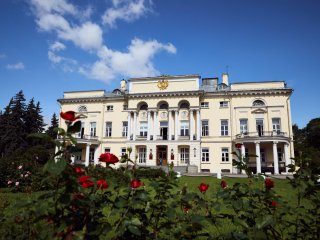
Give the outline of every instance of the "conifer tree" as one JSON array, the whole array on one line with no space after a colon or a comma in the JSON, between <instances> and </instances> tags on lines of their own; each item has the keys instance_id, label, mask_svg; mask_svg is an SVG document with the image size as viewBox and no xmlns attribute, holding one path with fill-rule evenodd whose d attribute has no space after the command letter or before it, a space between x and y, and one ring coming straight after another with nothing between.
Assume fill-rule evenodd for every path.
<instances>
[{"instance_id":1,"label":"conifer tree","mask_svg":"<svg viewBox=\"0 0 320 240\"><path fill-rule=\"evenodd\" d=\"M34 103L34 98L33 98L30 100L25 113L25 126L26 134L36 133L38 132L37 123L37 114L36 107Z\"/></svg>"},{"instance_id":2,"label":"conifer tree","mask_svg":"<svg viewBox=\"0 0 320 240\"><path fill-rule=\"evenodd\" d=\"M40 133L44 131L44 128L46 125L44 122L40 105L40 103L38 100L36 107L36 118L37 132Z\"/></svg>"},{"instance_id":3,"label":"conifer tree","mask_svg":"<svg viewBox=\"0 0 320 240\"><path fill-rule=\"evenodd\" d=\"M51 137L54 139L58 138L57 137L57 132L56 132L53 130L59 126L58 121L58 120L55 113L54 113L51 119L51 124L47 130L46 133Z\"/></svg>"}]
</instances>

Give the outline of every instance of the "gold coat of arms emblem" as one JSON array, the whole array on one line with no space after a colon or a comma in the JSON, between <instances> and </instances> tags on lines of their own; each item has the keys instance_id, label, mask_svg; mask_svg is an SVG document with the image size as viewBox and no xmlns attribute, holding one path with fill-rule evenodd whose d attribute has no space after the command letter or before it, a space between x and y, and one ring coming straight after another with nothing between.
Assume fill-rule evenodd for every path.
<instances>
[{"instance_id":1,"label":"gold coat of arms emblem","mask_svg":"<svg viewBox=\"0 0 320 240\"><path fill-rule=\"evenodd\" d=\"M167 89L167 88L169 84L167 80L159 80L157 84L157 85L160 90L164 90Z\"/></svg>"}]
</instances>

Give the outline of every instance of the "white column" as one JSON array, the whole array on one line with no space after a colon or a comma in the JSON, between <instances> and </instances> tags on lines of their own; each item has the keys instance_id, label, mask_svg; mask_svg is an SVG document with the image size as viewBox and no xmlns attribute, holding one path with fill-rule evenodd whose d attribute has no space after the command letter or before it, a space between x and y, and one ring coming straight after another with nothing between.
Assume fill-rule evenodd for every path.
<instances>
[{"instance_id":1,"label":"white column","mask_svg":"<svg viewBox=\"0 0 320 240\"><path fill-rule=\"evenodd\" d=\"M130 140L131 130L131 112L128 112L128 125L127 136L127 140Z\"/></svg>"},{"instance_id":2,"label":"white column","mask_svg":"<svg viewBox=\"0 0 320 240\"><path fill-rule=\"evenodd\" d=\"M256 167L257 173L261 173L261 166L260 151L260 142L255 142L256 149L256 153L257 157L256 158Z\"/></svg>"},{"instance_id":3,"label":"white column","mask_svg":"<svg viewBox=\"0 0 320 240\"><path fill-rule=\"evenodd\" d=\"M197 140L200 140L201 134L201 130L200 125L201 121L200 116L200 110L198 110L196 111L197 123Z\"/></svg>"},{"instance_id":4,"label":"white column","mask_svg":"<svg viewBox=\"0 0 320 240\"><path fill-rule=\"evenodd\" d=\"M277 143L278 142L273 142L273 152L274 168L274 174L279 174L278 158Z\"/></svg>"},{"instance_id":5,"label":"white column","mask_svg":"<svg viewBox=\"0 0 320 240\"><path fill-rule=\"evenodd\" d=\"M134 116L133 127L132 128L133 140L136 140L136 135L137 121L137 112L134 112Z\"/></svg>"},{"instance_id":6,"label":"white column","mask_svg":"<svg viewBox=\"0 0 320 240\"><path fill-rule=\"evenodd\" d=\"M97 165L99 162L99 157L98 153L99 151L99 147L97 146L94 151L94 165Z\"/></svg>"},{"instance_id":7,"label":"white column","mask_svg":"<svg viewBox=\"0 0 320 240\"><path fill-rule=\"evenodd\" d=\"M73 165L75 162L75 156L73 154L71 157L71 164Z\"/></svg>"},{"instance_id":8,"label":"white column","mask_svg":"<svg viewBox=\"0 0 320 240\"><path fill-rule=\"evenodd\" d=\"M58 146L57 145L55 148L55 155L59 150ZM58 161L58 157L60 156L55 156L54 159L56 163Z\"/></svg>"},{"instance_id":9,"label":"white column","mask_svg":"<svg viewBox=\"0 0 320 240\"><path fill-rule=\"evenodd\" d=\"M90 148L90 144L87 144L86 147L86 153L85 158L86 156L85 161L85 165L86 167L89 166L89 158Z\"/></svg>"},{"instance_id":10,"label":"white column","mask_svg":"<svg viewBox=\"0 0 320 240\"><path fill-rule=\"evenodd\" d=\"M168 135L168 140L172 140L173 130L172 132L173 128L173 124L172 111L170 111L172 110L168 111L169 117L168 116L169 124L168 122L169 128L168 133L169 137Z\"/></svg>"},{"instance_id":11,"label":"white column","mask_svg":"<svg viewBox=\"0 0 320 240\"><path fill-rule=\"evenodd\" d=\"M178 118L178 110L176 110L175 113L175 139L177 142L179 133Z\"/></svg>"},{"instance_id":12,"label":"white column","mask_svg":"<svg viewBox=\"0 0 320 240\"><path fill-rule=\"evenodd\" d=\"M153 139L154 141L157 140L157 135L158 121L158 113L156 110L154 113L154 125L153 132L154 136Z\"/></svg>"},{"instance_id":13,"label":"white column","mask_svg":"<svg viewBox=\"0 0 320 240\"><path fill-rule=\"evenodd\" d=\"M288 150L289 144L285 143L284 146L284 154L286 169L286 173L288 173L289 168L287 167L290 163L291 164L289 157L289 148Z\"/></svg>"},{"instance_id":14,"label":"white column","mask_svg":"<svg viewBox=\"0 0 320 240\"><path fill-rule=\"evenodd\" d=\"M191 142L193 140L194 130L194 121L193 114L193 110L190 110L189 113L190 127L189 125L190 133L190 138Z\"/></svg>"},{"instance_id":15,"label":"white column","mask_svg":"<svg viewBox=\"0 0 320 240\"><path fill-rule=\"evenodd\" d=\"M147 135L147 140L150 140L151 124L151 113L149 110L147 113L148 122L147 124L148 128Z\"/></svg>"},{"instance_id":16,"label":"white column","mask_svg":"<svg viewBox=\"0 0 320 240\"><path fill-rule=\"evenodd\" d=\"M241 146L241 155L242 159L245 158L245 147L243 143ZM245 171L243 170L240 171L242 172L240 173L245 174ZM242 162L244 162L243 160Z\"/></svg>"}]
</instances>

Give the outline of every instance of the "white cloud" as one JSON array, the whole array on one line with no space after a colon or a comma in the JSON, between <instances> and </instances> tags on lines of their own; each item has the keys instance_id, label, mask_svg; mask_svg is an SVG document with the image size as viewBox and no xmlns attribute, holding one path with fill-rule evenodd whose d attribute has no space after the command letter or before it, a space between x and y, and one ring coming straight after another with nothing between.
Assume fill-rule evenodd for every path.
<instances>
[{"instance_id":1,"label":"white cloud","mask_svg":"<svg viewBox=\"0 0 320 240\"><path fill-rule=\"evenodd\" d=\"M24 64L21 62L19 62L15 64L8 64L6 67L7 69L12 70L21 70L25 68Z\"/></svg>"},{"instance_id":2,"label":"white cloud","mask_svg":"<svg viewBox=\"0 0 320 240\"><path fill-rule=\"evenodd\" d=\"M67 47L62 43L57 41L55 42L54 43L50 45L49 49L52 51L60 51L65 49Z\"/></svg>"},{"instance_id":3,"label":"white cloud","mask_svg":"<svg viewBox=\"0 0 320 240\"><path fill-rule=\"evenodd\" d=\"M113 0L113 7L106 10L102 18L103 23L108 25L111 27L115 27L115 24L118 19L123 20L127 22L131 22L139 18L144 15L150 11L150 9L147 5L150 1L140 0Z\"/></svg>"},{"instance_id":4,"label":"white cloud","mask_svg":"<svg viewBox=\"0 0 320 240\"><path fill-rule=\"evenodd\" d=\"M31 0L31 3L35 10L37 15L43 15L51 12L55 12L61 14L66 14L64 13L73 14L77 14L78 12L77 8L73 5L69 3L65 0Z\"/></svg>"},{"instance_id":5,"label":"white cloud","mask_svg":"<svg viewBox=\"0 0 320 240\"><path fill-rule=\"evenodd\" d=\"M74 72L76 69L77 65L77 61L73 59L64 57L57 54L57 53L66 49L66 46L62 43L58 41L55 42L49 46L48 55L48 59L55 65L56 65L60 66L63 71L68 72Z\"/></svg>"}]
</instances>

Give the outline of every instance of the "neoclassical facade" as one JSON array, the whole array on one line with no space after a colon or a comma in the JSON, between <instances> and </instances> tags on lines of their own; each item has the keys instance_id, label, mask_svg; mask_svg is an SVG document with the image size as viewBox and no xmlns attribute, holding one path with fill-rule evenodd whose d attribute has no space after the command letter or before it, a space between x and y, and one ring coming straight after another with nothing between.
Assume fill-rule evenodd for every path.
<instances>
[{"instance_id":1,"label":"neoclassical facade","mask_svg":"<svg viewBox=\"0 0 320 240\"><path fill-rule=\"evenodd\" d=\"M231 166L236 143L243 144L240 151L243 156L256 155L251 157L248 166L255 172L285 173L293 155L293 141L290 104L290 97L293 91L284 81L251 82L229 83L227 74L223 74L221 82L216 78L202 78L198 75L167 76L136 78L121 81L120 88L109 92L102 90L70 92L65 92L62 99L58 100L62 111L74 111L81 115L82 126L80 132L74 136L77 138L77 146L82 154L75 156L73 160L86 165L99 163L98 158L102 152L110 152L120 157L128 147L132 148L131 158L135 160L139 165L147 166L166 165L172 162L176 166L191 166L199 172L224 173L239 173ZM60 127L66 127L64 121L60 118Z\"/></svg>"}]
</instances>

